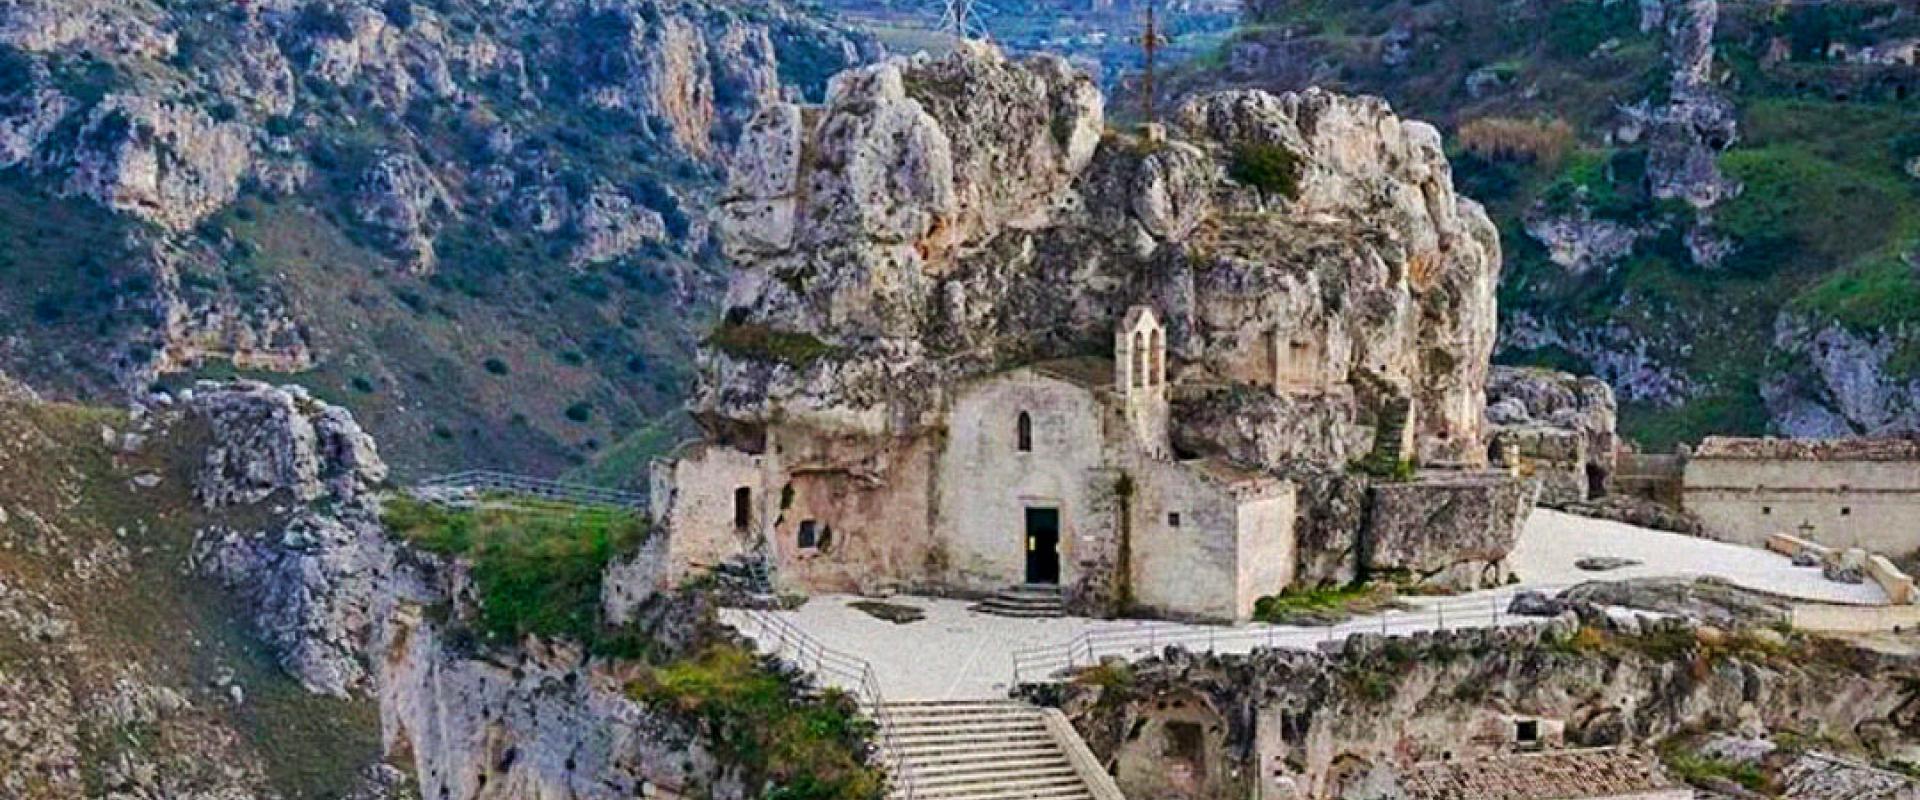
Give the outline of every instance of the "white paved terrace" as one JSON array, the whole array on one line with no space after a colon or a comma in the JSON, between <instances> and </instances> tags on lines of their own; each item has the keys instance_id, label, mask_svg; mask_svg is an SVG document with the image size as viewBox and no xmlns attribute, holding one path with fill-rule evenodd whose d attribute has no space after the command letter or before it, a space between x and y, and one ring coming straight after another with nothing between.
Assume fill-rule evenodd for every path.
<instances>
[{"instance_id":1,"label":"white paved terrace","mask_svg":"<svg viewBox=\"0 0 1920 800\"><path fill-rule=\"evenodd\" d=\"M1027 676L1110 655L1142 656L1175 642L1191 649L1242 653L1261 646L1311 647L1356 631L1394 632L1528 623L1538 621L1502 613L1514 592L1530 588L1551 592L1582 581L1659 577L1716 576L1749 588L1797 599L1856 604L1885 603L1885 596L1874 584L1850 585L1826 581L1819 569L1794 567L1788 558L1765 551L1540 509L1531 518L1512 560L1521 585L1451 598L1409 598L1415 609L1385 612L1327 628L1253 624L1230 627L1159 622L1075 618L1013 619L971 612L967 601L903 596L886 601L923 609L926 618L905 625L882 620L851 606L867 598L838 595L817 596L795 611L763 612L797 628L815 643L866 661L889 700L1003 698L1012 682L1017 659ZM1600 573L1578 570L1576 560L1599 556L1631 558L1644 563ZM742 612L727 610L727 620L752 635L764 627ZM769 650L773 635L755 636Z\"/></svg>"}]
</instances>

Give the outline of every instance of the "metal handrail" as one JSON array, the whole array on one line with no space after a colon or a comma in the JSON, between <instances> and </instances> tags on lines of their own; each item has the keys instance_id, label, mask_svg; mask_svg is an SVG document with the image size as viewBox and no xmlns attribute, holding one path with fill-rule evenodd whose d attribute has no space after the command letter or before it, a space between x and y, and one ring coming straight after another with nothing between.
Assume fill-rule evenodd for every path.
<instances>
[{"instance_id":1,"label":"metal handrail","mask_svg":"<svg viewBox=\"0 0 1920 800\"><path fill-rule=\"evenodd\" d=\"M868 714L874 719L884 764L901 800L912 800L916 788L911 767L898 755L901 751L895 736L896 725L877 676L870 662L856 656L826 646L789 622L766 610L744 608L736 610L773 642L760 641L761 647L770 647L774 657L785 659L795 667L805 670L810 666L816 675L838 678L843 685L850 685Z\"/></svg>"},{"instance_id":2,"label":"metal handrail","mask_svg":"<svg viewBox=\"0 0 1920 800\"><path fill-rule=\"evenodd\" d=\"M1375 617L1328 626L1257 625L1237 627L1184 625L1157 623L1128 628L1085 631L1065 642L1030 646L1016 650L1012 655L1013 683L1058 681L1060 673L1098 664L1102 659L1113 656L1138 657L1172 645L1212 653L1224 646L1274 647L1293 646L1304 649L1360 633L1392 634L1396 630L1447 628L1450 613L1457 628L1462 622L1487 617L1487 627L1499 627L1514 596L1527 591L1552 594L1569 587L1557 586L1518 586L1459 599L1420 605L1405 611L1386 612Z\"/></svg>"},{"instance_id":3,"label":"metal handrail","mask_svg":"<svg viewBox=\"0 0 1920 800\"><path fill-rule=\"evenodd\" d=\"M551 480L490 470L468 470L430 478L420 482L417 487L427 489L490 490L529 495L535 497L612 506L640 510L647 509L647 498L641 494L595 486Z\"/></svg>"}]
</instances>

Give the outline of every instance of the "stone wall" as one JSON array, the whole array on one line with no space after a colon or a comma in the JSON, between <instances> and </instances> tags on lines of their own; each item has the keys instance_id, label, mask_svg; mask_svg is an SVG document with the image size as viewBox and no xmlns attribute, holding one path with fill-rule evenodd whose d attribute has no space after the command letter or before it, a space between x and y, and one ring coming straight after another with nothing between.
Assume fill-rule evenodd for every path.
<instances>
[{"instance_id":1,"label":"stone wall","mask_svg":"<svg viewBox=\"0 0 1920 800\"><path fill-rule=\"evenodd\" d=\"M720 445L701 443L675 460L654 462L651 477L651 515L656 529L669 532L667 581L676 584L697 573L753 551L762 527L770 517L768 503L767 458ZM749 518L744 526L736 525L736 491L748 491Z\"/></svg>"},{"instance_id":2,"label":"stone wall","mask_svg":"<svg viewBox=\"0 0 1920 800\"><path fill-rule=\"evenodd\" d=\"M773 505L770 550L779 566L777 577L781 587L797 591L880 592L911 584L914 577L930 573L941 559L928 527L933 508L929 490L942 440L935 435L875 441L817 435L798 428L777 430L769 441L781 464L769 481L769 500Z\"/></svg>"},{"instance_id":3,"label":"stone wall","mask_svg":"<svg viewBox=\"0 0 1920 800\"><path fill-rule=\"evenodd\" d=\"M947 556L942 578L954 587L990 592L1026 580L1026 510L1051 508L1059 511L1062 585L1073 586L1081 580L1079 553L1112 536L1112 517L1096 514L1092 496L1096 471L1104 465L1103 409L1089 389L1024 369L961 390L949 416L950 432L946 447L940 455L935 524ZM1021 451L1018 439L1018 417L1024 412L1031 421L1031 450Z\"/></svg>"},{"instance_id":4,"label":"stone wall","mask_svg":"<svg viewBox=\"0 0 1920 800\"><path fill-rule=\"evenodd\" d=\"M1192 462L1153 462L1137 466L1137 490L1131 532L1133 600L1138 607L1168 616L1244 621L1251 617L1255 600L1287 589L1295 573L1295 495L1292 485L1272 479L1250 479L1258 486L1237 492L1207 472L1220 466Z\"/></svg>"},{"instance_id":5,"label":"stone wall","mask_svg":"<svg viewBox=\"0 0 1920 800\"><path fill-rule=\"evenodd\" d=\"M1699 518L1714 538L1759 547L1774 533L1789 533L1834 548L1857 547L1902 557L1920 548L1920 462L1902 461L1789 460L1709 457L1697 454L1687 462L1683 492L1684 507Z\"/></svg>"}]
</instances>

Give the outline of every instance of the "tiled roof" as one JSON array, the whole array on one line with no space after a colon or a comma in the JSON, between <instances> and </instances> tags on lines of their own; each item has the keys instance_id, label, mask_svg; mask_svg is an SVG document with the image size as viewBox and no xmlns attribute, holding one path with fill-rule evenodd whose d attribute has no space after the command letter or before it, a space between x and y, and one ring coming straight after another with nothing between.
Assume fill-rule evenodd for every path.
<instances>
[{"instance_id":1,"label":"tiled roof","mask_svg":"<svg viewBox=\"0 0 1920 800\"><path fill-rule=\"evenodd\" d=\"M1583 800L1640 794L1680 788L1651 758L1620 749L1588 749L1511 755L1477 760L1434 762L1418 765L1402 776L1402 787L1408 800Z\"/></svg>"}]
</instances>

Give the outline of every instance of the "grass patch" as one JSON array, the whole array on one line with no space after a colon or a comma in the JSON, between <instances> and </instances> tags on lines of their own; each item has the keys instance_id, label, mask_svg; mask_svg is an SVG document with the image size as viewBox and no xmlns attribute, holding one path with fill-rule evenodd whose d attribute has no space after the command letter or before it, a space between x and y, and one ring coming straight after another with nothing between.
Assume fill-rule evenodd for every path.
<instances>
[{"instance_id":1,"label":"grass patch","mask_svg":"<svg viewBox=\"0 0 1920 800\"><path fill-rule=\"evenodd\" d=\"M1894 256L1875 260L1829 275L1796 299L1793 305L1796 309L1830 318L1854 330L1875 330L1907 323L1920 323L1920 278L1915 267Z\"/></svg>"},{"instance_id":2,"label":"grass patch","mask_svg":"<svg viewBox=\"0 0 1920 800\"><path fill-rule=\"evenodd\" d=\"M639 513L609 507L547 508L488 506L471 509L450 509L399 496L387 500L383 521L390 532L425 551L469 559L479 595L481 632L494 642L511 642L528 635L569 638L592 644L601 632L601 587L603 570L616 557L634 551L649 531Z\"/></svg>"},{"instance_id":3,"label":"grass patch","mask_svg":"<svg viewBox=\"0 0 1920 800\"><path fill-rule=\"evenodd\" d=\"M809 334L775 330L765 325L744 323L723 323L708 337L708 344L736 358L776 362L802 369L836 352L836 348Z\"/></svg>"},{"instance_id":4,"label":"grass patch","mask_svg":"<svg viewBox=\"0 0 1920 800\"><path fill-rule=\"evenodd\" d=\"M1290 589L1280 594L1263 597L1256 601L1253 617L1257 621L1278 624L1335 624L1357 615L1388 609L1395 605L1395 593L1391 586L1377 584L1350 584L1341 586L1306 589Z\"/></svg>"},{"instance_id":5,"label":"grass patch","mask_svg":"<svg viewBox=\"0 0 1920 800\"><path fill-rule=\"evenodd\" d=\"M864 744L872 734L871 724L859 717L854 701L842 692L830 691L816 697L800 697L800 688L782 676L765 668L751 652L734 644L714 644L695 654L655 667L627 687L629 697L657 708L667 708L698 720L721 758L746 767L749 791L769 800L876 800L884 790L884 775L864 761Z\"/></svg>"},{"instance_id":6,"label":"grass patch","mask_svg":"<svg viewBox=\"0 0 1920 800\"><path fill-rule=\"evenodd\" d=\"M1742 764L1703 755L1695 751L1681 739L1668 739L1657 748L1659 758L1673 776L1692 785L1707 787L1722 781L1732 782L1748 790L1771 796L1775 794L1772 784L1765 772L1757 764Z\"/></svg>"}]
</instances>

